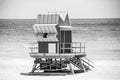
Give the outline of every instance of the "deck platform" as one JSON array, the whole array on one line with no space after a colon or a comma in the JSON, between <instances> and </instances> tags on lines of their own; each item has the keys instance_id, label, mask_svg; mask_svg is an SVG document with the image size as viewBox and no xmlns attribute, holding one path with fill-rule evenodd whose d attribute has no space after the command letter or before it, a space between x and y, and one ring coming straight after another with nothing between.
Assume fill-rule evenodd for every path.
<instances>
[{"instance_id":1,"label":"deck platform","mask_svg":"<svg viewBox=\"0 0 120 80\"><path fill-rule=\"evenodd\" d=\"M30 56L34 58L71 58L76 56L77 57L85 57L87 55L83 54L81 54L77 53L79 54L75 53L67 53L63 54L55 53L51 54L45 53L30 53Z\"/></svg>"}]
</instances>

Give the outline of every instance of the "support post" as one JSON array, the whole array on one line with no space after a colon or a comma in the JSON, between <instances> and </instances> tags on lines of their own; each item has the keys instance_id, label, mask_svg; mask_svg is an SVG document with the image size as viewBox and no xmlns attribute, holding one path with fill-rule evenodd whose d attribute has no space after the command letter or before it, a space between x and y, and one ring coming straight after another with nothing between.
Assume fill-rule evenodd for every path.
<instances>
[{"instance_id":1,"label":"support post","mask_svg":"<svg viewBox=\"0 0 120 80\"><path fill-rule=\"evenodd\" d=\"M31 72L33 73L36 69L37 63L34 62L33 67Z\"/></svg>"},{"instance_id":2,"label":"support post","mask_svg":"<svg viewBox=\"0 0 120 80\"><path fill-rule=\"evenodd\" d=\"M35 59L34 62L33 67L31 72L33 73L36 69L37 64L39 60L37 59Z\"/></svg>"},{"instance_id":3,"label":"support post","mask_svg":"<svg viewBox=\"0 0 120 80\"><path fill-rule=\"evenodd\" d=\"M74 69L73 69L71 64L68 64L70 69L71 73L74 74Z\"/></svg>"}]
</instances>

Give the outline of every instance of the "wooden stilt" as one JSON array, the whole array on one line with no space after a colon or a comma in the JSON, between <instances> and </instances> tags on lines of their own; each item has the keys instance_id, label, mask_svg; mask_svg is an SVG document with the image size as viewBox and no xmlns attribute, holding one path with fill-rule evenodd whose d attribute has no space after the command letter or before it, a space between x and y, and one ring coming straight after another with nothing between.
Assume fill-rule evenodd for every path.
<instances>
[{"instance_id":1,"label":"wooden stilt","mask_svg":"<svg viewBox=\"0 0 120 80\"><path fill-rule=\"evenodd\" d=\"M73 69L71 64L68 64L70 69L71 73L74 74L74 69Z\"/></svg>"},{"instance_id":2,"label":"wooden stilt","mask_svg":"<svg viewBox=\"0 0 120 80\"><path fill-rule=\"evenodd\" d=\"M31 72L33 73L36 69L37 63L34 62L33 67Z\"/></svg>"}]
</instances>

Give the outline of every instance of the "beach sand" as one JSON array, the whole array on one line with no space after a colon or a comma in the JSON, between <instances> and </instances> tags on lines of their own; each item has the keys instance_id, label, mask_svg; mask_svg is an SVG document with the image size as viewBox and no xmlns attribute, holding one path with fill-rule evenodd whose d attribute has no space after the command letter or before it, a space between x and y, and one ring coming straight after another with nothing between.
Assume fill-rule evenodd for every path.
<instances>
[{"instance_id":1,"label":"beach sand","mask_svg":"<svg viewBox=\"0 0 120 80\"><path fill-rule=\"evenodd\" d=\"M33 64L33 59L8 59L4 60L0 60L0 80L119 80L120 78L119 73L120 75L120 61L109 61L111 60L107 61L97 60L95 61L94 59L94 65L96 67L91 70L84 73L80 73L72 75L60 76L41 76L43 75L35 76L30 76L20 75L20 73L29 72L30 72Z\"/></svg>"}]
</instances>

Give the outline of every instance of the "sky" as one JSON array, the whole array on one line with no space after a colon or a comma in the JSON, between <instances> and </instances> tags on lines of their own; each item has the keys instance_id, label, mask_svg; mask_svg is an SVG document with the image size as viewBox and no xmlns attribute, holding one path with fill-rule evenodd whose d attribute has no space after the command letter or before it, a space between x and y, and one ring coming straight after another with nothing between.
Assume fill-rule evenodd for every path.
<instances>
[{"instance_id":1,"label":"sky","mask_svg":"<svg viewBox=\"0 0 120 80\"><path fill-rule=\"evenodd\" d=\"M41 13L42 12L50 12L57 11L55 12L63 11L67 11L69 14L70 18L120 18L120 0L0 0L0 18L2 19L11 18L9 19L14 18L22 18L26 19L26 18L30 19L32 18L36 18L37 14Z\"/></svg>"}]
</instances>

